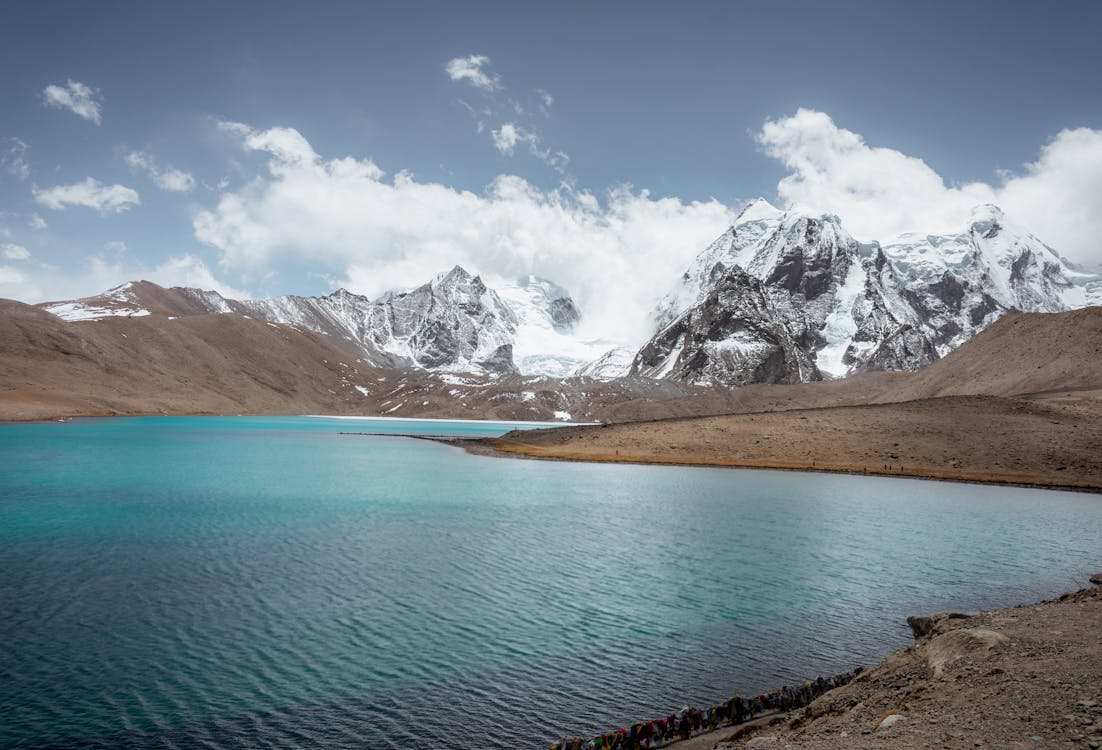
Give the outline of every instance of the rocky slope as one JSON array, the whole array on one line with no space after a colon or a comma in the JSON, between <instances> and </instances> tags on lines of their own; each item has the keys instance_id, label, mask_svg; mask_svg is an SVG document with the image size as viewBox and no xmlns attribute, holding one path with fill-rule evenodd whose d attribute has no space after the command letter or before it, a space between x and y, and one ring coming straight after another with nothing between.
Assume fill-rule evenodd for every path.
<instances>
[{"instance_id":1,"label":"rocky slope","mask_svg":"<svg viewBox=\"0 0 1102 750\"><path fill-rule=\"evenodd\" d=\"M943 356L1009 311L1054 312L1102 303L1102 288L1098 280L1071 267L1051 248L1011 222L997 206L983 205L976 208L967 227L960 233L946 236L906 235L884 245L883 251L890 261L904 288L904 294L922 321L922 327Z\"/></svg>"},{"instance_id":2,"label":"rocky slope","mask_svg":"<svg viewBox=\"0 0 1102 750\"><path fill-rule=\"evenodd\" d=\"M506 374L462 374L374 366L363 362L361 345L339 333L326 334L234 313L174 317L156 313L68 323L35 307L4 300L0 311L0 420L114 413L336 413L401 416L621 421L885 403L954 395L1009 395L1102 388L1098 359L1102 352L1102 307L1055 314L1008 315L953 353L915 373L866 373L838 380L782 385L755 384L735 389L696 386L667 379L625 378L606 381L588 377L554 378Z\"/></svg>"}]
</instances>

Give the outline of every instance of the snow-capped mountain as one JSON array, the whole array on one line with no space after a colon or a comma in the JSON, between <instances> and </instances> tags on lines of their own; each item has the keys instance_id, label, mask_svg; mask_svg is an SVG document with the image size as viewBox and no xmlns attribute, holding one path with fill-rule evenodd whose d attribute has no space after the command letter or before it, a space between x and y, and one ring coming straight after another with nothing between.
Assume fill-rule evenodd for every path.
<instances>
[{"instance_id":1,"label":"snow-capped mountain","mask_svg":"<svg viewBox=\"0 0 1102 750\"><path fill-rule=\"evenodd\" d=\"M1102 297L1102 280L1074 269L1037 238L1013 226L996 206L978 206L964 232L948 236L908 235L886 245L858 243L842 226L837 216L795 208L782 212L761 199L751 202L725 233L698 255L670 293L661 300L655 311L656 333L638 352L628 370L634 374L700 383L789 382L839 376L867 370L914 370L955 348L1008 311L1059 311L1098 303Z\"/></svg>"},{"instance_id":2,"label":"snow-capped mountain","mask_svg":"<svg viewBox=\"0 0 1102 750\"><path fill-rule=\"evenodd\" d=\"M836 216L795 209L780 211L761 199L748 205L728 230L697 257L672 292L661 301L654 314L659 332L640 350L631 367L631 373L703 383L795 382L841 375L864 369L914 370L938 356L921 333L913 310L903 297L898 278L877 245L860 243L847 233Z\"/></svg>"},{"instance_id":3,"label":"snow-capped mountain","mask_svg":"<svg viewBox=\"0 0 1102 750\"><path fill-rule=\"evenodd\" d=\"M379 349L409 360L426 369L469 372L515 372L512 353L513 341L518 322L516 315L495 292L487 288L480 278L457 266L446 273L438 274L432 281L408 292L390 292L367 309L365 339Z\"/></svg>"},{"instance_id":4,"label":"snow-capped mountain","mask_svg":"<svg viewBox=\"0 0 1102 750\"><path fill-rule=\"evenodd\" d=\"M942 355L958 346L1008 311L1055 312L1100 303L1102 288L1097 279L1074 269L1051 248L1023 229L1013 224L997 206L982 205L974 209L967 228L955 235L930 235L908 234L885 244L883 248L905 288L905 295L920 317L930 337Z\"/></svg>"},{"instance_id":5,"label":"snow-capped mountain","mask_svg":"<svg viewBox=\"0 0 1102 750\"><path fill-rule=\"evenodd\" d=\"M487 287L483 280L458 266L415 289L389 292L376 300L341 289L329 295L316 297L286 296L257 300L232 300L212 291L175 287L166 289L150 282L130 282L98 296L74 301L45 303L40 307L67 320L86 320L114 316L139 316L153 313L172 316L235 312L279 325L289 325L344 339L362 349L362 360L377 367L416 368L445 372L510 373L560 376L598 355L606 346L576 340L569 334L581 316L567 291L545 280L530 276L502 288L500 293ZM515 360L514 349L522 355Z\"/></svg>"},{"instance_id":6,"label":"snow-capped mountain","mask_svg":"<svg viewBox=\"0 0 1102 750\"><path fill-rule=\"evenodd\" d=\"M697 384L738 385L757 382L798 382L873 370L912 371L941 357L1009 311L1058 311L1102 303L1102 278L1077 269L993 206L978 206L967 226L951 235L909 234L883 244L857 242L836 216L797 207L781 210L760 199L750 203L727 230L697 256L654 310L654 328L641 348L624 348L623 343L579 336L581 313L565 289L535 276L487 282L458 266L411 290L390 292L375 300L343 289L320 297L287 296L258 300L231 300L211 291L183 288L165 289L149 282L131 282L92 298L39 305L68 321L154 314L172 317L216 313L239 313L277 325L289 325L335 337L367 364L378 367L492 375L511 373L556 377L575 375L607 380L626 375Z\"/></svg>"},{"instance_id":7,"label":"snow-capped mountain","mask_svg":"<svg viewBox=\"0 0 1102 750\"><path fill-rule=\"evenodd\" d=\"M764 284L736 265L724 270L704 297L656 334L637 354L631 365L631 374L696 383L721 383L731 387L756 383L792 383L822 379L812 358L793 336L783 313L776 308Z\"/></svg>"}]
</instances>

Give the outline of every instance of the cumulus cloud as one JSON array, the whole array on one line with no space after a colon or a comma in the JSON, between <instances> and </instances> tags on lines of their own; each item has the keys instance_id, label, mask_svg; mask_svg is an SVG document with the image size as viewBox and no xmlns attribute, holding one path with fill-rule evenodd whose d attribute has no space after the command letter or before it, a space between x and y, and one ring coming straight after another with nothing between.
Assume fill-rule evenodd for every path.
<instances>
[{"instance_id":1,"label":"cumulus cloud","mask_svg":"<svg viewBox=\"0 0 1102 750\"><path fill-rule=\"evenodd\" d=\"M61 210L69 206L81 206L93 208L102 214L123 212L133 205L140 204L139 194L134 190L120 184L106 185L93 178L89 177L82 182L43 189L34 188L33 193L36 201L42 205L55 210Z\"/></svg>"},{"instance_id":2,"label":"cumulus cloud","mask_svg":"<svg viewBox=\"0 0 1102 750\"><path fill-rule=\"evenodd\" d=\"M199 213L194 220L196 238L220 250L223 267L244 272L263 271L285 259L308 264L320 274L334 277L354 291L374 296L389 289L413 287L458 263L490 280L537 274L568 287L581 305L593 333L635 342L649 333L648 316L653 304L701 248L726 228L732 217L730 208L717 201L685 202L623 187L601 197L567 187L544 191L515 176L500 176L482 192L461 191L400 172L390 180L373 161L351 157L322 159L298 131L283 127L259 132L243 125L233 127L246 148L268 154L268 173L238 190L223 193L215 209Z\"/></svg>"},{"instance_id":3,"label":"cumulus cloud","mask_svg":"<svg viewBox=\"0 0 1102 750\"><path fill-rule=\"evenodd\" d=\"M26 156L31 146L20 138L8 138L8 148L0 158L0 166L8 173L22 180L29 177L31 170Z\"/></svg>"},{"instance_id":4,"label":"cumulus cloud","mask_svg":"<svg viewBox=\"0 0 1102 750\"><path fill-rule=\"evenodd\" d=\"M445 71L452 81L465 81L482 90L489 92L501 89L500 75L487 71L491 63L488 57L481 55L469 55L471 56L454 58L447 62L445 66Z\"/></svg>"},{"instance_id":5,"label":"cumulus cloud","mask_svg":"<svg viewBox=\"0 0 1102 750\"><path fill-rule=\"evenodd\" d=\"M150 153L142 151L130 151L124 158L131 170L143 172L149 175L157 186L163 190L174 192L188 192L194 189L196 183L194 177L188 172L170 167L166 168L161 168Z\"/></svg>"},{"instance_id":6,"label":"cumulus cloud","mask_svg":"<svg viewBox=\"0 0 1102 750\"><path fill-rule=\"evenodd\" d=\"M98 91L80 82L69 79L64 85L50 85L43 90L42 95L44 104L50 107L68 110L100 126L102 119L102 97Z\"/></svg>"},{"instance_id":7,"label":"cumulus cloud","mask_svg":"<svg viewBox=\"0 0 1102 750\"><path fill-rule=\"evenodd\" d=\"M30 252L23 246L12 243L2 243L0 246L0 254L7 260L23 261L30 258Z\"/></svg>"},{"instance_id":8,"label":"cumulus cloud","mask_svg":"<svg viewBox=\"0 0 1102 750\"><path fill-rule=\"evenodd\" d=\"M788 204L798 203L837 214L854 235L865 240L885 240L904 232L946 233L963 229L974 206L984 203L998 204L1009 216L1073 261L1089 265L1102 263L1102 248L1095 239L1102 235L1102 131L1087 129L1063 130L1044 146L1037 161L1024 165L1020 173L1003 172L996 181L950 185L923 160L890 148L869 146L860 134L838 127L827 114L802 108L793 116L766 122L757 137L765 153L783 163L790 172L778 183L778 196Z\"/></svg>"},{"instance_id":9,"label":"cumulus cloud","mask_svg":"<svg viewBox=\"0 0 1102 750\"><path fill-rule=\"evenodd\" d=\"M33 213L28 222L28 226L32 229L37 230L43 230L48 228L47 222L37 213Z\"/></svg>"}]
</instances>

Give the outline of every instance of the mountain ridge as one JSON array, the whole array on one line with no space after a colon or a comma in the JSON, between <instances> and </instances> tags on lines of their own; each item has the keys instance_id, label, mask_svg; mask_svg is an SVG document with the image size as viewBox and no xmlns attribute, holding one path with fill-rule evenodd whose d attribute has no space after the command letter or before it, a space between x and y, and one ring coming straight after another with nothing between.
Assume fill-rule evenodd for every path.
<instances>
[{"instance_id":1,"label":"mountain ridge","mask_svg":"<svg viewBox=\"0 0 1102 750\"><path fill-rule=\"evenodd\" d=\"M964 230L951 235L909 235L885 244L857 242L844 228L838 216L798 207L781 210L760 199L750 203L727 230L700 253L654 309L656 332L640 349L629 368L631 373L699 383L739 387L751 382L791 383L792 369L762 367L764 360L782 351L785 361L801 361L797 378L807 381L871 371L913 371L949 353L1008 312L1058 312L1102 301L1102 280L1071 267L1051 248L1009 220L995 205L978 205ZM750 297L760 298L759 304L746 306Z\"/></svg>"},{"instance_id":2,"label":"mountain ridge","mask_svg":"<svg viewBox=\"0 0 1102 750\"><path fill-rule=\"evenodd\" d=\"M747 204L729 228L699 254L653 310L653 331L640 333L641 345L613 347L572 334L582 314L566 290L549 281L530 276L491 288L478 276L457 265L413 289L391 291L374 300L342 289L315 298L292 295L256 300L232 300L212 291L179 287L166 289L146 281L129 282L94 297L38 305L68 320L156 314L174 316L237 313L342 338L359 346L361 362L376 367L490 375L588 376L601 378L648 377L706 386L743 387L750 384L806 382L876 371L913 371L949 353L1007 312L1067 310L1102 301L1102 278L1078 270L992 205L978 205L964 230L946 235L908 234L885 243L856 241L836 215L798 207L779 209L760 198Z\"/></svg>"}]
</instances>

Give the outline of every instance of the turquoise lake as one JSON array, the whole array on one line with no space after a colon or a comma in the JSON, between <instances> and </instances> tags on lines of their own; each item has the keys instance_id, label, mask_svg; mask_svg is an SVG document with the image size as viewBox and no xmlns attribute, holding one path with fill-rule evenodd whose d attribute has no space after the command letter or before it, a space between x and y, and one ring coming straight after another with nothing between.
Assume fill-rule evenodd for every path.
<instances>
[{"instance_id":1,"label":"turquoise lake","mask_svg":"<svg viewBox=\"0 0 1102 750\"><path fill-rule=\"evenodd\" d=\"M907 614L1020 603L1078 588L1102 563L1102 498L1096 495L898 479L788 472L526 461L473 456L437 442L349 431L493 436L509 425L312 418L195 418L80 419L69 423L0 424L0 747L543 748L557 736L599 731L816 676L875 664L887 651L910 643Z\"/></svg>"}]
</instances>

